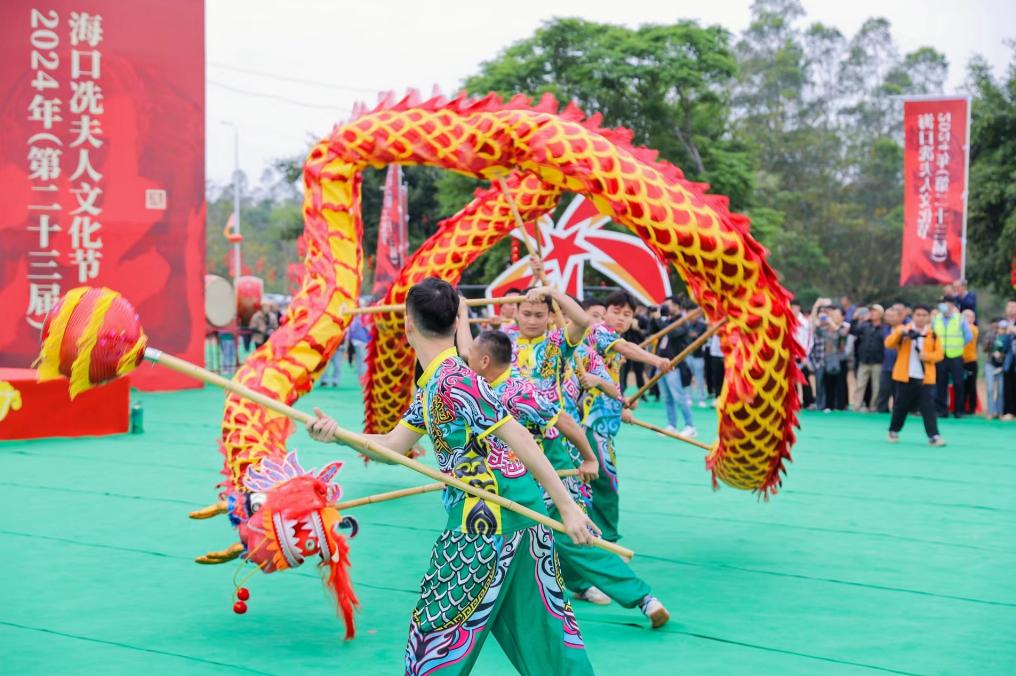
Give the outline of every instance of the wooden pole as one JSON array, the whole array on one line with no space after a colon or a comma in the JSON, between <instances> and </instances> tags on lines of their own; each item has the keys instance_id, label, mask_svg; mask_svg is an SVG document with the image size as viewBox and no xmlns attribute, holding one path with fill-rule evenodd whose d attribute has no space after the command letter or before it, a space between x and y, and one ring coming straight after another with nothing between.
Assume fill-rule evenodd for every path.
<instances>
[{"instance_id":1,"label":"wooden pole","mask_svg":"<svg viewBox=\"0 0 1016 676\"><path fill-rule=\"evenodd\" d=\"M375 504L409 496L433 492L444 488L445 484L438 482L429 484L380 493L335 504L335 508L341 511L348 509L370 504ZM578 474L578 469L558 470L557 474L561 477L574 476Z\"/></svg>"},{"instance_id":2,"label":"wooden pole","mask_svg":"<svg viewBox=\"0 0 1016 676\"><path fill-rule=\"evenodd\" d=\"M633 418L625 422L651 430L660 434L674 438L701 448L708 451L713 448L709 445L704 443L657 426L656 425Z\"/></svg>"},{"instance_id":3,"label":"wooden pole","mask_svg":"<svg viewBox=\"0 0 1016 676\"><path fill-rule=\"evenodd\" d=\"M340 314L347 316L392 312L405 312L406 304L389 304L385 305L379 305L351 308L344 307L340 309ZM480 298L466 299L465 305L469 307L481 307L489 305L519 304L525 301L525 295L513 295L504 297L490 298Z\"/></svg>"},{"instance_id":4,"label":"wooden pole","mask_svg":"<svg viewBox=\"0 0 1016 676\"><path fill-rule=\"evenodd\" d=\"M559 532L566 533L565 528L560 522L499 495L494 494L447 475L436 469L405 456L351 431L340 428L336 432L335 439L349 446L362 451L368 451L393 463L401 465L473 496L499 505ZM232 392L303 424L310 424L316 417L298 410L266 395L179 358L150 347L145 349L145 359L161 364L174 371ZM593 536L591 544L621 556L632 557L634 552L611 542Z\"/></svg>"},{"instance_id":5,"label":"wooden pole","mask_svg":"<svg viewBox=\"0 0 1016 676\"><path fill-rule=\"evenodd\" d=\"M529 235L516 203L510 193L503 177L498 176L497 180L501 190L508 203L519 231L521 235L530 258L536 258L538 254L530 240ZM567 325L564 315L557 302L551 299L555 319L562 332L567 332ZM535 271L541 283L545 286L551 286L542 267L542 257L540 257L541 266L533 266ZM586 370L580 359L575 359L574 363L579 376L585 375ZM539 242L537 237L537 247Z\"/></svg>"},{"instance_id":6,"label":"wooden pole","mask_svg":"<svg viewBox=\"0 0 1016 676\"><path fill-rule=\"evenodd\" d=\"M497 316L486 316L482 317L472 317L468 320L470 324L479 324L488 323L500 326L502 324L515 324L514 320L503 319Z\"/></svg>"},{"instance_id":7,"label":"wooden pole","mask_svg":"<svg viewBox=\"0 0 1016 676\"><path fill-rule=\"evenodd\" d=\"M713 336L726 322L725 317L712 326L671 360L671 367L675 367L688 356L694 352ZM658 371L655 375L644 384L626 403L629 407L665 375L662 371Z\"/></svg>"},{"instance_id":8,"label":"wooden pole","mask_svg":"<svg viewBox=\"0 0 1016 676\"><path fill-rule=\"evenodd\" d=\"M651 344L657 341L672 331L686 323L702 316L703 312L702 308L698 308L673 322L644 340L638 346L644 349Z\"/></svg>"}]
</instances>

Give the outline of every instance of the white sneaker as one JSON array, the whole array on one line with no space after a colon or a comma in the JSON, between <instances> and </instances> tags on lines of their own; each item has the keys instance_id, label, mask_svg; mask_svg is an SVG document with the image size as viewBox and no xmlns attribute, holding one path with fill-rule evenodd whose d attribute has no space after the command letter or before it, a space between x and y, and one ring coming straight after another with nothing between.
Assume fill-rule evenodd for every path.
<instances>
[{"instance_id":1,"label":"white sneaker","mask_svg":"<svg viewBox=\"0 0 1016 676\"><path fill-rule=\"evenodd\" d=\"M650 596L646 596L640 606L642 613L651 620L652 628L657 629L665 625L670 620L670 614L663 605L656 597Z\"/></svg>"},{"instance_id":2,"label":"white sneaker","mask_svg":"<svg viewBox=\"0 0 1016 676\"><path fill-rule=\"evenodd\" d=\"M683 428L679 433L682 436L690 438L694 438L697 434L697 430L694 426L688 425Z\"/></svg>"},{"instance_id":3,"label":"white sneaker","mask_svg":"<svg viewBox=\"0 0 1016 676\"><path fill-rule=\"evenodd\" d=\"M677 433L677 430L675 426L671 425L668 424L664 429L668 432Z\"/></svg>"},{"instance_id":4,"label":"white sneaker","mask_svg":"<svg viewBox=\"0 0 1016 676\"><path fill-rule=\"evenodd\" d=\"M588 589L581 593L576 593L575 596L576 599L592 603L598 605L609 605L611 601L610 597L594 586L590 586Z\"/></svg>"},{"instance_id":5,"label":"white sneaker","mask_svg":"<svg viewBox=\"0 0 1016 676\"><path fill-rule=\"evenodd\" d=\"M703 400L698 403L698 407L702 408L706 408L710 405L704 400Z\"/></svg>"}]
</instances>

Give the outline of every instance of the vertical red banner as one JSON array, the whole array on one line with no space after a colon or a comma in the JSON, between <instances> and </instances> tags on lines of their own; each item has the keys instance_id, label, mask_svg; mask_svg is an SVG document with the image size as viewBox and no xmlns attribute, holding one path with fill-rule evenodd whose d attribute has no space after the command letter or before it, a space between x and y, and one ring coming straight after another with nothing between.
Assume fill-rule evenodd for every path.
<instances>
[{"instance_id":1,"label":"vertical red banner","mask_svg":"<svg viewBox=\"0 0 1016 676\"><path fill-rule=\"evenodd\" d=\"M904 101L904 226L900 281L901 286L948 284L965 275L966 216L969 142L969 98L924 98Z\"/></svg>"},{"instance_id":2,"label":"vertical red banner","mask_svg":"<svg viewBox=\"0 0 1016 676\"><path fill-rule=\"evenodd\" d=\"M0 304L5 318L0 324L0 366L26 367L39 349L39 327L59 296L80 285L107 286L124 294L138 310L153 345L199 363L203 357L204 311L204 0L54 0L44 3L8 0L0 4L4 39L0 45ZM192 382L167 370L142 366L131 376L132 384L148 390L195 386Z\"/></svg>"},{"instance_id":3,"label":"vertical red banner","mask_svg":"<svg viewBox=\"0 0 1016 676\"><path fill-rule=\"evenodd\" d=\"M392 281L396 278L408 256L408 225L407 192L402 182L401 166L391 164L387 170L385 186L378 232L376 260L372 293L376 298L386 293Z\"/></svg>"}]
</instances>

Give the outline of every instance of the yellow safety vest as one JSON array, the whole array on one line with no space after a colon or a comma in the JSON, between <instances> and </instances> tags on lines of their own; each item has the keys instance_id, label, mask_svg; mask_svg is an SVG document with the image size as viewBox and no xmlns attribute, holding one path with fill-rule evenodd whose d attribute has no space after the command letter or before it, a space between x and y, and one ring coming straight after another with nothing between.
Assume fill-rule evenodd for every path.
<instances>
[{"instance_id":1,"label":"yellow safety vest","mask_svg":"<svg viewBox=\"0 0 1016 676\"><path fill-rule=\"evenodd\" d=\"M935 318L933 325L933 329L942 341L946 358L955 358L963 355L965 345L964 338L961 326L962 317L958 315L954 315L948 324L945 323L941 314Z\"/></svg>"}]
</instances>

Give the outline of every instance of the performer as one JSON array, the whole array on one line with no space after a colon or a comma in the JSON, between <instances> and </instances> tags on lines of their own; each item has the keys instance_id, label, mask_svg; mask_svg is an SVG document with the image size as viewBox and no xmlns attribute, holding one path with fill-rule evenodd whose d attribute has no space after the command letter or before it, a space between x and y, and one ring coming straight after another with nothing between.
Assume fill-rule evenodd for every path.
<instances>
[{"instance_id":1,"label":"performer","mask_svg":"<svg viewBox=\"0 0 1016 676\"><path fill-rule=\"evenodd\" d=\"M551 531L497 505L446 487L443 498L450 517L432 552L430 569L421 582L421 595L412 616L405 660L406 674L468 673L491 631L514 666L522 674L592 674L576 620L564 595ZM485 379L470 371L452 346L460 299L449 283L430 277L410 289L406 302L405 334L421 363L427 365L420 379L415 400L398 425L386 435L369 435L374 441L407 454L420 437L429 433L440 469L532 509L546 513L537 480L550 495L573 543L583 545L599 532L572 499L526 429L510 417ZM316 440L333 440L336 423L317 410L319 418L307 427Z\"/></svg>"},{"instance_id":2,"label":"performer","mask_svg":"<svg viewBox=\"0 0 1016 676\"><path fill-rule=\"evenodd\" d=\"M618 386L621 364L624 358L649 365L666 373L672 369L670 360L653 354L620 337L632 326L637 303L627 291L615 291L605 299L603 321L592 326L588 338L591 349L601 355L610 376L609 380L597 377L587 378L583 385L586 389L580 405L583 412L582 423L586 428L590 444L596 451L602 470L598 478L591 483L592 505L589 514L602 531L605 539L616 541L620 536L618 530L619 513L618 480L614 440L620 429L623 400Z\"/></svg>"},{"instance_id":3,"label":"performer","mask_svg":"<svg viewBox=\"0 0 1016 676\"><path fill-rule=\"evenodd\" d=\"M481 333L475 340L463 335L460 327L459 346L464 352L468 349L468 365L488 381L510 414L530 431L538 442L555 426L581 450L583 456L593 456L582 430L567 412L562 410L559 402L549 401L539 394L532 382L511 376L512 343L502 332L488 331ZM660 601L652 596L650 587L618 556L603 550L575 545L566 538L557 536L556 543L565 582L581 598L599 603L600 597L609 603L612 598L625 608L638 608L651 620L653 629L661 627L669 620L669 613ZM595 458L580 465L580 478L568 477L566 481L581 485L580 481L590 476L589 466L595 467ZM556 506L549 504L548 509L552 517L557 518ZM577 503L583 505L582 497L573 493Z\"/></svg>"},{"instance_id":4,"label":"performer","mask_svg":"<svg viewBox=\"0 0 1016 676\"><path fill-rule=\"evenodd\" d=\"M513 323L516 317L518 307L514 304L509 303L502 305L498 308L499 314L498 313L499 321L494 325L502 331ZM522 295L522 291L516 287L512 287L503 292L505 297Z\"/></svg>"},{"instance_id":5,"label":"performer","mask_svg":"<svg viewBox=\"0 0 1016 676\"><path fill-rule=\"evenodd\" d=\"M519 304L516 316L516 324L502 330L513 341L512 376L529 380L535 385L537 391L548 401L557 402L560 409L562 398L562 377L564 365L581 341L590 322L590 317L578 303L562 292L551 287L540 287L528 290L526 301ZM573 460L562 436L553 433L544 439L544 451L548 460L556 468L574 468ZM570 320L567 327L560 327L548 332L549 323L553 308L553 302L557 302L566 318Z\"/></svg>"}]
</instances>

